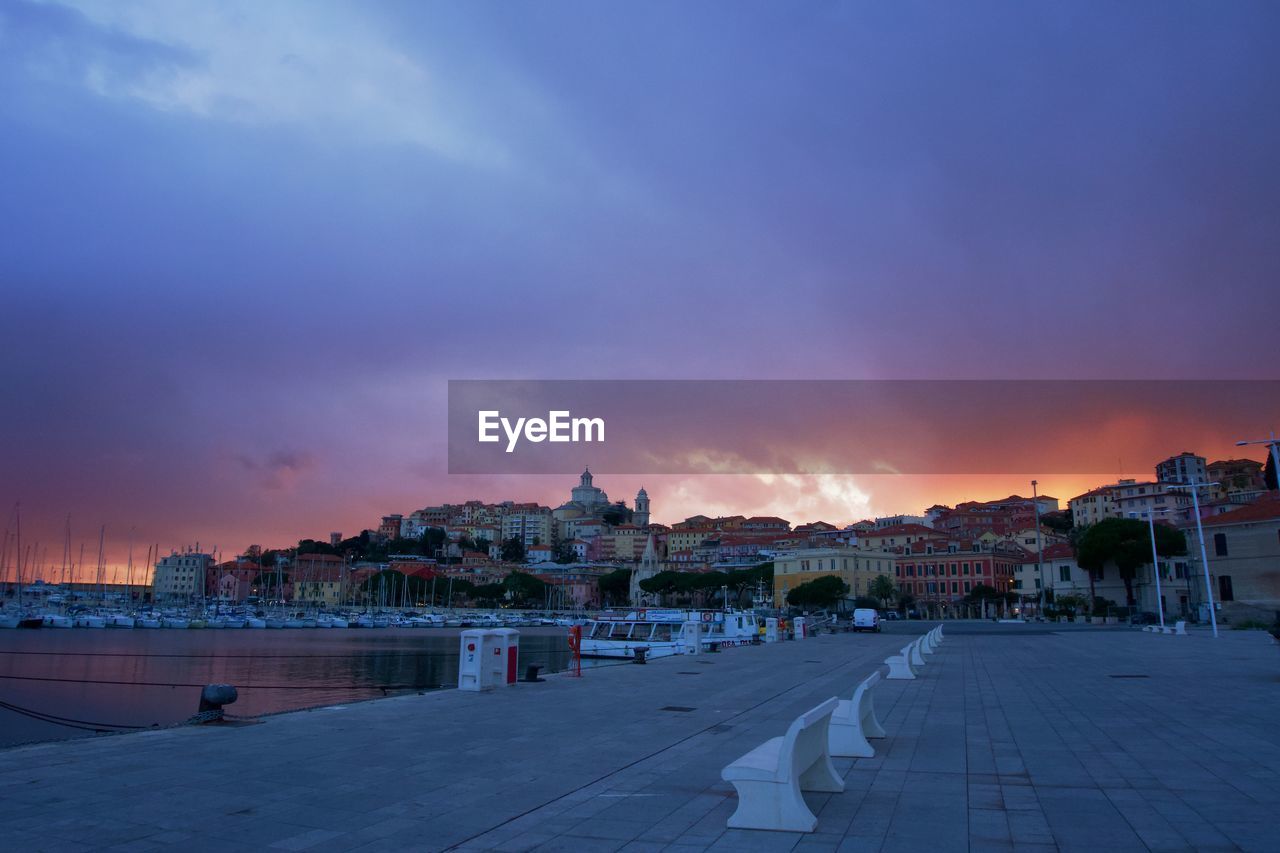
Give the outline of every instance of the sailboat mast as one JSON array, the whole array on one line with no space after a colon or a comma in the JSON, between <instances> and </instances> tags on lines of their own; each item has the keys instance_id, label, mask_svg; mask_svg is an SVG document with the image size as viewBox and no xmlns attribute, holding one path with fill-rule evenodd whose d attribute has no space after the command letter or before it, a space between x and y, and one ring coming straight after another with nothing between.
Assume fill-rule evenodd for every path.
<instances>
[{"instance_id":1,"label":"sailboat mast","mask_svg":"<svg viewBox=\"0 0 1280 853\"><path fill-rule=\"evenodd\" d=\"M60 584L65 586L68 581L67 574L69 566L70 556L70 543L71 533L70 514L66 516L64 543L64 549L60 580Z\"/></svg>"},{"instance_id":2,"label":"sailboat mast","mask_svg":"<svg viewBox=\"0 0 1280 853\"><path fill-rule=\"evenodd\" d=\"M104 555L105 523L100 527L100 537L97 562L97 581L99 589L99 607L105 602L105 561Z\"/></svg>"}]
</instances>

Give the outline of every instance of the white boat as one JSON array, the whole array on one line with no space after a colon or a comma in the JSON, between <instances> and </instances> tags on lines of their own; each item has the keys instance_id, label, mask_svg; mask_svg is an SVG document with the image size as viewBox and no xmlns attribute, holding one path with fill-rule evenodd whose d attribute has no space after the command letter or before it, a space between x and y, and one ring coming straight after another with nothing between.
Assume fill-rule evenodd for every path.
<instances>
[{"instance_id":1,"label":"white boat","mask_svg":"<svg viewBox=\"0 0 1280 853\"><path fill-rule=\"evenodd\" d=\"M71 617L59 614L45 613L40 616L42 627L49 628L70 628L74 627L74 622Z\"/></svg>"},{"instance_id":2,"label":"white boat","mask_svg":"<svg viewBox=\"0 0 1280 853\"><path fill-rule=\"evenodd\" d=\"M339 616L332 614L320 614L316 620L317 627L324 628L346 628L350 625L347 620Z\"/></svg>"},{"instance_id":3,"label":"white boat","mask_svg":"<svg viewBox=\"0 0 1280 853\"><path fill-rule=\"evenodd\" d=\"M157 629L162 627L161 618L155 614L151 613L143 613L135 617L135 627L145 629Z\"/></svg>"},{"instance_id":4,"label":"white boat","mask_svg":"<svg viewBox=\"0 0 1280 853\"><path fill-rule=\"evenodd\" d=\"M160 622L163 628L187 629L190 625L190 620L184 617L176 616L162 616Z\"/></svg>"},{"instance_id":5,"label":"white boat","mask_svg":"<svg viewBox=\"0 0 1280 853\"><path fill-rule=\"evenodd\" d=\"M243 627L247 629L263 629L267 627L265 619L252 615L244 616Z\"/></svg>"},{"instance_id":6,"label":"white boat","mask_svg":"<svg viewBox=\"0 0 1280 853\"><path fill-rule=\"evenodd\" d=\"M685 623L695 622L701 625L701 645L705 651L713 645L722 646L745 645L759 642L759 627L764 621L754 613L734 611L660 609L641 609L624 613L605 613L587 621L583 627L581 653L583 657L612 658L635 658L637 648L646 648L646 657L661 657L690 653L684 630Z\"/></svg>"},{"instance_id":7,"label":"white boat","mask_svg":"<svg viewBox=\"0 0 1280 853\"><path fill-rule=\"evenodd\" d=\"M278 615L273 615L265 617L265 627L269 629L281 629L287 626L285 617Z\"/></svg>"},{"instance_id":8,"label":"white boat","mask_svg":"<svg viewBox=\"0 0 1280 853\"><path fill-rule=\"evenodd\" d=\"M135 618L126 614L120 613L110 613L105 618L105 626L109 628L131 628L135 627Z\"/></svg>"},{"instance_id":9,"label":"white boat","mask_svg":"<svg viewBox=\"0 0 1280 853\"><path fill-rule=\"evenodd\" d=\"M103 616L91 613L79 613L74 618L74 625L78 628L102 628L106 627L106 620Z\"/></svg>"},{"instance_id":10,"label":"white boat","mask_svg":"<svg viewBox=\"0 0 1280 853\"><path fill-rule=\"evenodd\" d=\"M4 614L0 614L0 629L12 628L16 629L21 619L20 615L6 613Z\"/></svg>"}]
</instances>

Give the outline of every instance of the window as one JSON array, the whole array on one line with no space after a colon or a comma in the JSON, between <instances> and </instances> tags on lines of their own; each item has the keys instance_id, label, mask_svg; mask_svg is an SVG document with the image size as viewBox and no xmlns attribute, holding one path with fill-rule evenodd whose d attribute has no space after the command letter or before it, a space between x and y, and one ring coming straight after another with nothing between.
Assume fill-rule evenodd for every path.
<instances>
[{"instance_id":1,"label":"window","mask_svg":"<svg viewBox=\"0 0 1280 853\"><path fill-rule=\"evenodd\" d=\"M1071 580L1070 574L1071 576L1070 566L1059 566L1059 578L1062 583L1069 583Z\"/></svg>"},{"instance_id":2,"label":"window","mask_svg":"<svg viewBox=\"0 0 1280 853\"><path fill-rule=\"evenodd\" d=\"M1214 533L1214 542L1215 552L1217 556L1228 556L1228 551L1226 537L1226 533Z\"/></svg>"},{"instance_id":3,"label":"window","mask_svg":"<svg viewBox=\"0 0 1280 853\"><path fill-rule=\"evenodd\" d=\"M967 562L962 563L962 575L970 575L970 564Z\"/></svg>"},{"instance_id":4,"label":"window","mask_svg":"<svg viewBox=\"0 0 1280 853\"><path fill-rule=\"evenodd\" d=\"M968 594L971 590L971 581L964 581L963 584L964 592Z\"/></svg>"},{"instance_id":5,"label":"window","mask_svg":"<svg viewBox=\"0 0 1280 853\"><path fill-rule=\"evenodd\" d=\"M1218 579L1219 585L1219 601L1234 601L1232 578L1228 575L1220 575Z\"/></svg>"},{"instance_id":6,"label":"window","mask_svg":"<svg viewBox=\"0 0 1280 853\"><path fill-rule=\"evenodd\" d=\"M951 581L951 591L953 594L958 593L958 583L955 581Z\"/></svg>"}]
</instances>

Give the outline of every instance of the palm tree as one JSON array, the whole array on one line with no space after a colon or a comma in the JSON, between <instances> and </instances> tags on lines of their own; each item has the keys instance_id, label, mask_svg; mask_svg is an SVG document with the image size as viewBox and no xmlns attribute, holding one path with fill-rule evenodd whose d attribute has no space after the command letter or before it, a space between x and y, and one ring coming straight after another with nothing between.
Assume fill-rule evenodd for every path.
<instances>
[{"instance_id":1,"label":"palm tree","mask_svg":"<svg viewBox=\"0 0 1280 853\"><path fill-rule=\"evenodd\" d=\"M868 585L868 594L873 597L879 600L882 608L887 608L888 602L896 594L896 589L892 580L888 577L884 575L879 575Z\"/></svg>"}]
</instances>

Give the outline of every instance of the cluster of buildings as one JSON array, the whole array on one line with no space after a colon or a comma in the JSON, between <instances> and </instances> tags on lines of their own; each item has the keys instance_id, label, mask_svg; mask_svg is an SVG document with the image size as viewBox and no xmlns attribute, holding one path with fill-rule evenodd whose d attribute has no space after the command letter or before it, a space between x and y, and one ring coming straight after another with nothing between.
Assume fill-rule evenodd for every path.
<instances>
[{"instance_id":1,"label":"cluster of buildings","mask_svg":"<svg viewBox=\"0 0 1280 853\"><path fill-rule=\"evenodd\" d=\"M1251 460L1206 461L1204 457L1184 452L1157 464L1152 481L1120 480L1069 499L1065 509L1050 495L929 506L922 514L881 517L839 526L819 520L798 525L774 516L693 516L667 526L652 522L649 495L641 488L632 504L610 500L587 469L559 507L514 502L446 504L383 517L370 536L389 543L420 539L430 530L440 531L436 554L391 555L383 562L361 562L323 553L279 558L279 566L263 568L255 555L218 564L207 554L173 554L157 563L152 590L157 600L208 599L239 601L268 595L292 602L329 606L368 603L367 578L387 569L430 582L444 602L450 581L465 580L477 585L499 582L516 568L535 574L549 586L548 607L587 608L600 605L599 577L621 568L634 569L633 581L660 571L725 571L774 562L773 600L780 602L799 584L836 574L848 584L851 597L874 597L873 583L882 575L892 580L897 596L910 595L917 609L941 617L986 614L991 606L1034 613L1048 601L1072 597L1125 604L1125 586L1116 571L1086 572L1076 564L1068 532L1109 518L1141 518L1187 531L1189 554L1159 564L1166 612L1200 617L1207 598L1196 536L1196 505L1205 534L1214 596L1224 612L1271 617L1280 603L1280 499L1265 487L1262 464ZM1140 610L1156 610L1154 569L1147 565L1133 583ZM511 539L521 544L522 563L511 563ZM1187 483L1207 484L1194 497ZM632 582L635 604L644 599ZM992 602L974 601L981 590Z\"/></svg>"}]
</instances>

